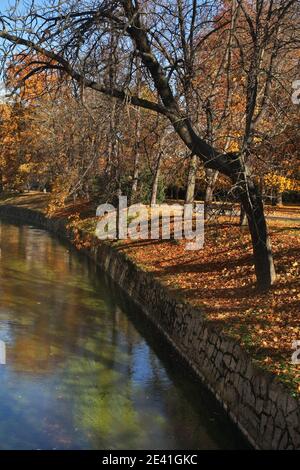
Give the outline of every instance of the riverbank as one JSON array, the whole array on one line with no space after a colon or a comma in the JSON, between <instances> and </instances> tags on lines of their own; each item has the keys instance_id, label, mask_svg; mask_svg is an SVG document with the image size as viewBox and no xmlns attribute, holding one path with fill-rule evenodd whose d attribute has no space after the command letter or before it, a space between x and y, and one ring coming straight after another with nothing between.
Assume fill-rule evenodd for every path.
<instances>
[{"instance_id":1,"label":"riverbank","mask_svg":"<svg viewBox=\"0 0 300 470\"><path fill-rule=\"evenodd\" d=\"M212 391L254 446L258 448L300 448L300 424L299 397L297 390L297 365L282 376L271 368L276 361L264 363L260 358L270 358L275 350L278 358L284 358L284 367L289 364L292 352L290 344L297 333L297 315L284 309L279 321L271 325L271 318L263 310L272 305L269 296L258 298L253 296L253 277L249 247L245 246L243 262L235 265L235 259L231 252L231 265L225 263L228 250L224 253L224 259L220 258L220 253L214 254L208 245L215 228L209 228L209 241L201 256L187 253L181 243L163 242L127 242L101 243L93 237L95 222L92 209L84 205L57 211L50 218L45 216L49 196L38 194L15 198L2 202L0 214L20 218L25 222L40 225L66 238L72 239L76 246L86 251L134 300L168 340L181 354ZM282 330L285 321L286 348L285 355L280 355L282 342L275 339ZM246 234L241 237L232 238L233 249L241 256L239 243L245 243ZM280 290L283 296L282 303L286 302L283 284L272 291L272 298L276 298ZM229 229L214 238L220 245L228 234ZM286 277L290 283L285 287L290 289L294 281L294 273ZM258 346L261 336L266 343L265 350ZM217 288L213 281L216 276L222 287ZM248 280L241 291L239 283ZM221 293L217 291L223 291L224 302L220 302ZM253 336L257 336L259 340L253 343ZM274 349L265 355L271 345ZM291 237L285 228L284 235ZM268 344L269 337L273 339L272 344ZM246 298L247 304L241 310ZM275 337L273 327L277 332Z\"/></svg>"}]
</instances>

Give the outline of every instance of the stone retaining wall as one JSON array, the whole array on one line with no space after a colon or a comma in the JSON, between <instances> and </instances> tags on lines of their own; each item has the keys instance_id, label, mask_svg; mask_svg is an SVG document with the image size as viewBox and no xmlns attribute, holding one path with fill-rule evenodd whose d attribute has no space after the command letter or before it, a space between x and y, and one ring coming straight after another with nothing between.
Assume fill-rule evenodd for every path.
<instances>
[{"instance_id":1,"label":"stone retaining wall","mask_svg":"<svg viewBox=\"0 0 300 470\"><path fill-rule=\"evenodd\" d=\"M300 401L292 396L290 391L271 374L256 367L249 356L237 342L217 330L205 321L200 311L180 302L149 273L141 270L121 252L105 243L97 245L86 252L139 306L145 314L156 326L162 334L188 363L220 402L253 446L258 449L300 449ZM7 217L43 227L67 239L72 238L72 232L66 229L66 222L62 219L48 219L41 213L19 207L6 205L0 207L0 217Z\"/></svg>"}]
</instances>

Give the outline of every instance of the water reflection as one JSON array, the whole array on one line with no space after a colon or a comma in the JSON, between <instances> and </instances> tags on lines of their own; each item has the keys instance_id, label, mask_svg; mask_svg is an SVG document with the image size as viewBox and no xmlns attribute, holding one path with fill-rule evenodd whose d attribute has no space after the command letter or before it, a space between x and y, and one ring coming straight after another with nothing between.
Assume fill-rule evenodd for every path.
<instances>
[{"instance_id":1,"label":"water reflection","mask_svg":"<svg viewBox=\"0 0 300 470\"><path fill-rule=\"evenodd\" d=\"M88 262L45 232L34 228L0 223L0 339L7 343L7 364L0 367L0 449L68 448L105 449L147 448L151 449L202 448L244 448L246 444L207 392L201 388L169 354L158 352L163 349L153 340L154 335L140 319L136 322L136 309L125 301Z\"/></svg>"}]
</instances>

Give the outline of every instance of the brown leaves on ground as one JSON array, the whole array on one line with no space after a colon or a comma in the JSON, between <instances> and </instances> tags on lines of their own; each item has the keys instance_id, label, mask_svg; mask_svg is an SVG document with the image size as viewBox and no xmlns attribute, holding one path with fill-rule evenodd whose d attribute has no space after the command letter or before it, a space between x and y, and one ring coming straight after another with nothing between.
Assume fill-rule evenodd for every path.
<instances>
[{"instance_id":1,"label":"brown leaves on ground","mask_svg":"<svg viewBox=\"0 0 300 470\"><path fill-rule=\"evenodd\" d=\"M299 226L287 227L273 221L271 229L271 236L277 275L277 282L268 293L261 293L256 290L254 269L250 239L247 229L242 229L236 225L223 223L220 225L210 225L205 228L205 247L198 252L185 250L185 242L155 241L127 241L120 247L144 269L153 272L157 278L183 299L203 311L208 320L240 341L260 364L277 374L295 390L300 391L300 365L291 365L292 342L300 339L300 282L299 278L300 266L299 255L300 251Z\"/></svg>"}]
</instances>

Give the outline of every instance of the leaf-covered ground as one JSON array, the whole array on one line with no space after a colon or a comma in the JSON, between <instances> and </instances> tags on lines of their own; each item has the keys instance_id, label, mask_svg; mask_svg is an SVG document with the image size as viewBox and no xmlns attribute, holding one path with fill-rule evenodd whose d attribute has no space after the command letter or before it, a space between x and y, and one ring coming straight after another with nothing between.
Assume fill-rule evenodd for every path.
<instances>
[{"instance_id":1,"label":"leaf-covered ground","mask_svg":"<svg viewBox=\"0 0 300 470\"><path fill-rule=\"evenodd\" d=\"M292 227L277 226L273 223L271 229L271 235L278 280L269 293L260 293L256 291L253 261L249 236L246 230L241 231L240 226L223 223L219 225L207 225L205 232L205 244L203 250L196 252L184 250L185 242L127 242L122 248L140 265L145 269L154 272L156 277L178 293L188 302L202 309L208 319L238 339L261 365L276 373L296 391L300 392L300 366L291 364L292 342L300 339L300 256L300 223Z\"/></svg>"},{"instance_id":2,"label":"leaf-covered ground","mask_svg":"<svg viewBox=\"0 0 300 470\"><path fill-rule=\"evenodd\" d=\"M293 218L299 217L299 221L269 221L272 243L277 274L277 282L268 293L260 293L256 290L253 261L248 230L240 228L235 221L229 221L224 218L216 223L210 220L205 229L205 244L203 249L198 251L185 251L185 241L155 241L147 240L112 242L118 250L126 252L142 269L153 272L156 278L184 300L201 309L205 314L207 319L229 334L237 338L251 354L257 363L278 375L281 380L287 383L295 394L300 393L300 365L292 365L292 342L300 339L300 211L293 207ZM56 214L68 216L74 225L88 232L91 243L96 222L91 209L83 204L65 209ZM28 195L26 206L30 206L30 199ZM42 197L43 211L45 201ZM75 241L80 245L80 238ZM26 202L23 196L22 205ZM86 241L82 246L88 246ZM36 205L36 199L32 202Z\"/></svg>"}]
</instances>

